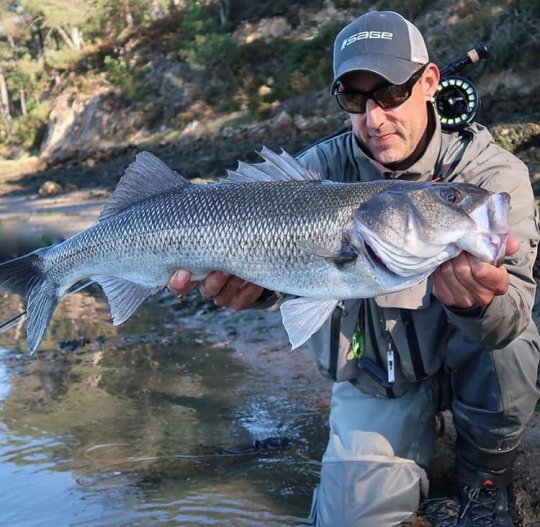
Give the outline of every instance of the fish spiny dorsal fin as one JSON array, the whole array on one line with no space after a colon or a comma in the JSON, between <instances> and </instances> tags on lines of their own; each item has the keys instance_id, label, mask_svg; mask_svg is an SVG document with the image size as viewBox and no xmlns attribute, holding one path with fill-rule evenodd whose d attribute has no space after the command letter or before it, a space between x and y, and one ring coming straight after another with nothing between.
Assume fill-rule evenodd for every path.
<instances>
[{"instance_id":1,"label":"fish spiny dorsal fin","mask_svg":"<svg viewBox=\"0 0 540 527\"><path fill-rule=\"evenodd\" d=\"M268 181L273 181L312 180L316 181L321 179L319 175L303 166L289 154L283 150L279 155L264 146L262 150L259 154L265 161L260 163L250 164L239 162L238 167L235 171L227 170L228 177L223 181L229 183L242 183Z\"/></svg>"},{"instance_id":2,"label":"fish spiny dorsal fin","mask_svg":"<svg viewBox=\"0 0 540 527\"><path fill-rule=\"evenodd\" d=\"M145 151L138 154L134 162L129 165L108 202L101 213L100 220L104 220L149 197L173 190L190 183L189 181L173 170L151 153Z\"/></svg>"}]
</instances>

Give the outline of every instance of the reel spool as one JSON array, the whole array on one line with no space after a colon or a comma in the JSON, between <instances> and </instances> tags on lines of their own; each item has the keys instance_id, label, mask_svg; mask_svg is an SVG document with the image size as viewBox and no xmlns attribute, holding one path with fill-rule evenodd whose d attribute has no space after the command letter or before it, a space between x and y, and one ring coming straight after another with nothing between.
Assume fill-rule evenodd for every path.
<instances>
[{"instance_id":1,"label":"reel spool","mask_svg":"<svg viewBox=\"0 0 540 527\"><path fill-rule=\"evenodd\" d=\"M434 96L433 101L440 119L442 129L446 131L453 131L461 129L471 122L477 115L479 108L479 96L477 91L473 84L468 79L458 76L450 76L441 80Z\"/></svg>"}]
</instances>

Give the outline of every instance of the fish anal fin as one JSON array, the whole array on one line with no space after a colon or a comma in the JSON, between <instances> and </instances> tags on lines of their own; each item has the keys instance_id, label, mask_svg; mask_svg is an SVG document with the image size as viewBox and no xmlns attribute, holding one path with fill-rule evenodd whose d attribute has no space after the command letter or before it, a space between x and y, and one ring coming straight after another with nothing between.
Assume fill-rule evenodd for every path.
<instances>
[{"instance_id":1,"label":"fish anal fin","mask_svg":"<svg viewBox=\"0 0 540 527\"><path fill-rule=\"evenodd\" d=\"M114 325L119 325L126 321L148 297L162 290L162 287L148 287L137 284L123 278L104 276L94 276L90 278L99 283L103 290L108 300Z\"/></svg>"},{"instance_id":2,"label":"fish anal fin","mask_svg":"<svg viewBox=\"0 0 540 527\"><path fill-rule=\"evenodd\" d=\"M329 317L339 302L339 300L320 300L302 297L289 300L281 304L280 308L283 324L286 330L293 349L297 348L308 340L324 323Z\"/></svg>"},{"instance_id":3,"label":"fish anal fin","mask_svg":"<svg viewBox=\"0 0 540 527\"><path fill-rule=\"evenodd\" d=\"M180 187L191 183L151 153L144 151L137 154L135 161L129 165L109 200L100 214L100 220L104 220L145 199Z\"/></svg>"}]
</instances>

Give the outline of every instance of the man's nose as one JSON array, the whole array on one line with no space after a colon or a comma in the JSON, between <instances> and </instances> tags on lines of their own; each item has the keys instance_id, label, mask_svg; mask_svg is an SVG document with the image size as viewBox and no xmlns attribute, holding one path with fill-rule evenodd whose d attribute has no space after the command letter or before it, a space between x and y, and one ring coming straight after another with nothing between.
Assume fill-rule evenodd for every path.
<instances>
[{"instance_id":1,"label":"man's nose","mask_svg":"<svg viewBox=\"0 0 540 527\"><path fill-rule=\"evenodd\" d=\"M366 123L367 127L373 129L377 129L384 123L385 117L385 113L384 109L379 106L373 99L368 99L366 103L366 113L365 111L366 119Z\"/></svg>"}]
</instances>

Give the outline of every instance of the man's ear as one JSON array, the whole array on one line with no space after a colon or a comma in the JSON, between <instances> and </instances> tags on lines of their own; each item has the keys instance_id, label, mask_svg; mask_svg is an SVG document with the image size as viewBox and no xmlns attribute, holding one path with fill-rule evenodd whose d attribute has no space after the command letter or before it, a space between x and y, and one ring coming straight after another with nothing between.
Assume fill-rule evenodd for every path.
<instances>
[{"instance_id":1,"label":"man's ear","mask_svg":"<svg viewBox=\"0 0 540 527\"><path fill-rule=\"evenodd\" d=\"M433 97L436 91L439 84L440 78L440 72L438 67L433 63L429 63L424 72L422 76L422 84L424 92L425 100L428 101Z\"/></svg>"}]
</instances>

